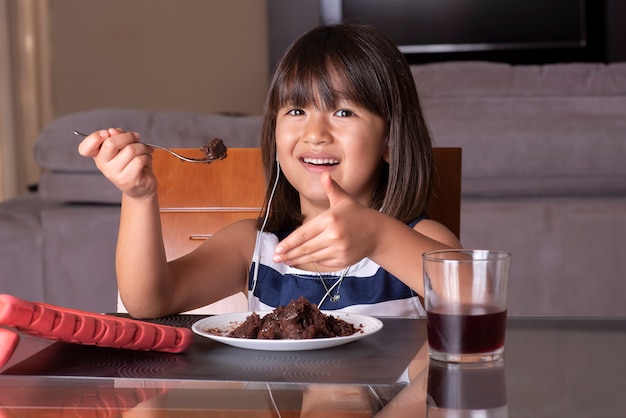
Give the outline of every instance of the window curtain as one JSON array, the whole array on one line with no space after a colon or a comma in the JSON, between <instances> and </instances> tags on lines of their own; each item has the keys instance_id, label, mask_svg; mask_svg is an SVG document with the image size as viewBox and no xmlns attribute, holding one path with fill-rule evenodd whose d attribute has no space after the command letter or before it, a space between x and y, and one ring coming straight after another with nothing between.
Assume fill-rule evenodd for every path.
<instances>
[{"instance_id":1,"label":"window curtain","mask_svg":"<svg viewBox=\"0 0 626 418\"><path fill-rule=\"evenodd\" d=\"M41 171L33 159L33 148L37 135L44 125L52 119L51 74L49 31L48 0L0 0L0 201L28 192L28 186L37 182Z\"/></svg>"}]
</instances>

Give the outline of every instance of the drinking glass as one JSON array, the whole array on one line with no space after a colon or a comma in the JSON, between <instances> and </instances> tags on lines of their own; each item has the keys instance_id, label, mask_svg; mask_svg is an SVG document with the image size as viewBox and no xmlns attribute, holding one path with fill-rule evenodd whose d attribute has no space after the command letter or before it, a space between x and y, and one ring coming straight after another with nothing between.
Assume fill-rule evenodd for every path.
<instances>
[{"instance_id":1,"label":"drinking glass","mask_svg":"<svg viewBox=\"0 0 626 418\"><path fill-rule=\"evenodd\" d=\"M435 360L460 363L493 361L503 359L507 311L507 286L510 261L510 254L503 251L457 249L434 251L423 254L424 290L424 298L427 317L427 327L430 358Z\"/></svg>"}]
</instances>

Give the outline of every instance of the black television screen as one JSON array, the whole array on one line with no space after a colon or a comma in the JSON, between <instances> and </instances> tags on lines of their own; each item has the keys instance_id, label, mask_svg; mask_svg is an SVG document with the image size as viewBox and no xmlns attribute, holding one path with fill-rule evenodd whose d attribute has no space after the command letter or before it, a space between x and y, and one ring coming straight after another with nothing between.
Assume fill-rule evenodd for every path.
<instances>
[{"instance_id":1,"label":"black television screen","mask_svg":"<svg viewBox=\"0 0 626 418\"><path fill-rule=\"evenodd\" d=\"M581 60L585 55L591 58L590 51L594 41L589 33L589 0L345 0L320 0L320 15L323 23L352 22L370 24L377 27L389 35L404 53L415 61L437 55L437 60L441 60L443 55L449 55L451 59L497 57L510 61L511 55L527 61L522 55L532 53L538 58L543 54L557 60L570 60L565 55L570 55L572 60ZM596 3L602 0L590 0Z\"/></svg>"}]
</instances>

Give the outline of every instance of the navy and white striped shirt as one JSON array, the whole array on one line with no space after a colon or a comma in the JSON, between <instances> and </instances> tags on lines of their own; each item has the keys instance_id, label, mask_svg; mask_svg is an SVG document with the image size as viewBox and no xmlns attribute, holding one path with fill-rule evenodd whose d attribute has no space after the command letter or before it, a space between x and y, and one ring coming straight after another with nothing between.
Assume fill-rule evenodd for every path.
<instances>
[{"instance_id":1,"label":"navy and white striped shirt","mask_svg":"<svg viewBox=\"0 0 626 418\"><path fill-rule=\"evenodd\" d=\"M418 317L424 316L425 312L416 293L401 281L368 258L364 259L348 268L341 283L332 289L345 271L319 273L295 268L282 263L276 263L271 259L279 239L274 233L258 232L257 243L249 276L248 302L250 311L267 311L288 303L302 295L323 310L338 310L375 316ZM338 288L340 297L338 301L331 301L331 297L337 294ZM257 261L259 265L256 282L254 278Z\"/></svg>"}]
</instances>

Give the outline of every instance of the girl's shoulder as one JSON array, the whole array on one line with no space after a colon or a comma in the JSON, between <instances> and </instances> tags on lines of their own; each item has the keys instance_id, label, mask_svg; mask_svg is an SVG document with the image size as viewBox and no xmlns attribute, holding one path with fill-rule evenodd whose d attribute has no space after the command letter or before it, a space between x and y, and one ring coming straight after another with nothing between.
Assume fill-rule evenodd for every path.
<instances>
[{"instance_id":1,"label":"girl's shoulder","mask_svg":"<svg viewBox=\"0 0 626 418\"><path fill-rule=\"evenodd\" d=\"M423 218L418 221L413 227L414 230L432 239L455 248L460 248L461 245L457 237L444 225L434 220Z\"/></svg>"}]
</instances>

